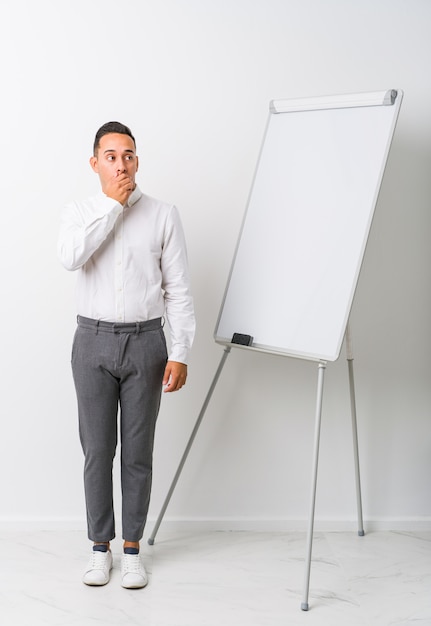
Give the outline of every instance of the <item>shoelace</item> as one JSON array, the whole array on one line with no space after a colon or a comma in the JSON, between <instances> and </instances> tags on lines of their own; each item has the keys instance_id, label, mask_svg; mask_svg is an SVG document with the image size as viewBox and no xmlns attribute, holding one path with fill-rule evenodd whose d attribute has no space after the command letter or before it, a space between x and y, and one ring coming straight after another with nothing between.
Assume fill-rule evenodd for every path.
<instances>
[{"instance_id":1,"label":"shoelace","mask_svg":"<svg viewBox=\"0 0 431 626\"><path fill-rule=\"evenodd\" d=\"M133 573L142 574L141 567L140 559L139 555L135 555L123 554L123 559L122 564L124 573Z\"/></svg>"},{"instance_id":2,"label":"shoelace","mask_svg":"<svg viewBox=\"0 0 431 626\"><path fill-rule=\"evenodd\" d=\"M104 570L107 565L107 558L108 552L93 551L90 560L89 569L99 569Z\"/></svg>"}]
</instances>

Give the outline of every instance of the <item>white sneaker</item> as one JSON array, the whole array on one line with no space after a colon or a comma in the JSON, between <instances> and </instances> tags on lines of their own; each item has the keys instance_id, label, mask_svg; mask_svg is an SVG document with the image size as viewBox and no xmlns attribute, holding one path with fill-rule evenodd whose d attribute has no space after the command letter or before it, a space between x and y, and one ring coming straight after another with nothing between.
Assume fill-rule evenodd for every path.
<instances>
[{"instance_id":1,"label":"white sneaker","mask_svg":"<svg viewBox=\"0 0 431 626\"><path fill-rule=\"evenodd\" d=\"M121 566L122 586L129 589L145 587L148 582L148 578L139 554L123 554L122 557Z\"/></svg>"},{"instance_id":2,"label":"white sneaker","mask_svg":"<svg viewBox=\"0 0 431 626\"><path fill-rule=\"evenodd\" d=\"M110 571L112 568L113 563L112 554L110 550L106 552L98 551L94 551L93 550L83 577L83 582L88 585L99 586L107 584L109 581L110 575Z\"/></svg>"}]
</instances>

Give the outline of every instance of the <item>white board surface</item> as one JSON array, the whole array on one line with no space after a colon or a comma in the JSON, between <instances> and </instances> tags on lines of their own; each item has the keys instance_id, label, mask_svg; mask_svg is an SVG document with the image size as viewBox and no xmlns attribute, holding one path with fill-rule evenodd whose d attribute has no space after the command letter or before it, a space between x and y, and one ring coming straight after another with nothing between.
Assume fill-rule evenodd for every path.
<instances>
[{"instance_id":1,"label":"white board surface","mask_svg":"<svg viewBox=\"0 0 431 626\"><path fill-rule=\"evenodd\" d=\"M302 101L273 101L248 203L214 335L218 343L230 345L234 332L253 336L252 348L307 359L333 361L338 358L346 327L402 97L402 91L390 91L337 96L327 99L313 98Z\"/></svg>"}]
</instances>

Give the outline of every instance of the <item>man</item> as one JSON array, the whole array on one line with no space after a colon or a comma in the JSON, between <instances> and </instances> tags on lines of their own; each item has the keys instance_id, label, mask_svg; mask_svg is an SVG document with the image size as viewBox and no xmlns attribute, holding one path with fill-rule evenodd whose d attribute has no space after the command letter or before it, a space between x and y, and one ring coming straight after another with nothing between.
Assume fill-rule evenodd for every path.
<instances>
[{"instance_id":1,"label":"man","mask_svg":"<svg viewBox=\"0 0 431 626\"><path fill-rule=\"evenodd\" d=\"M109 581L112 559L110 544L115 535L112 486L112 468L117 442L117 413L120 406L122 513L123 550L121 572L122 585L127 588L145 587L147 576L139 554L139 543L143 534L150 498L154 433L163 386L165 392L176 392L186 383L187 362L194 335L195 324L192 299L190 293L185 241L177 209L143 194L135 182L138 165L135 140L129 128L118 122L107 122L96 134L90 165L101 181L101 192L83 201L70 203L63 209L58 246L59 257L66 270L78 270L77 301L78 323L72 347L72 368L78 404L80 438L85 458L84 475L88 536L93 543L92 554L82 581L89 585L103 585ZM170 351L168 355L163 326L165 316L170 330Z\"/></svg>"}]
</instances>

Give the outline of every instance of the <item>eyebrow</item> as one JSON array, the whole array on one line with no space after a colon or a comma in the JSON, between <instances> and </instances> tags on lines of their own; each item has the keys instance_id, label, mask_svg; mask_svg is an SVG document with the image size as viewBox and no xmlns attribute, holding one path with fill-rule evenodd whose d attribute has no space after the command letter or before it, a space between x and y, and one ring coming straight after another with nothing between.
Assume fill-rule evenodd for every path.
<instances>
[{"instance_id":1,"label":"eyebrow","mask_svg":"<svg viewBox=\"0 0 431 626\"><path fill-rule=\"evenodd\" d=\"M114 149L106 149L105 151L104 149L104 154L111 152L116 153L114 152L118 152ZM129 153L134 154L134 150L131 149L127 149L123 151L125 153Z\"/></svg>"}]
</instances>

